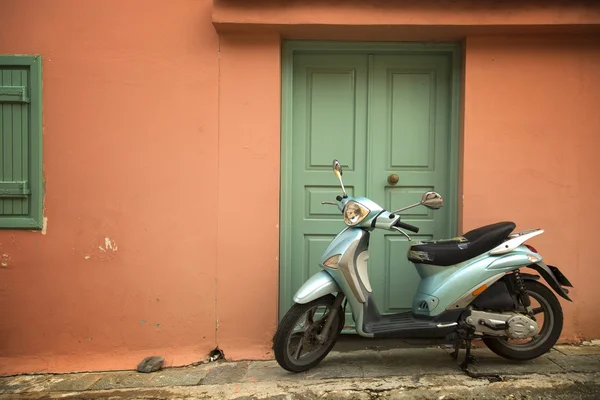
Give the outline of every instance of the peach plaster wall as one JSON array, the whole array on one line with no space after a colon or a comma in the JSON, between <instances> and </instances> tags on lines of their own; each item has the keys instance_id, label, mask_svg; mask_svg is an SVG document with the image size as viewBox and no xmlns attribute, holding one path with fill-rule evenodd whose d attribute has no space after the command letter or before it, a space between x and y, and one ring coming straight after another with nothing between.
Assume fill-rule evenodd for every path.
<instances>
[{"instance_id":1,"label":"peach plaster wall","mask_svg":"<svg viewBox=\"0 0 600 400\"><path fill-rule=\"evenodd\" d=\"M237 35L221 35L220 40L219 164L219 192L218 257L217 261L218 279L217 309L219 346L224 349L228 357L239 359L271 358L271 340L277 325L279 262L279 228L280 112L280 40L278 35L257 36Z\"/></svg>"},{"instance_id":2,"label":"peach plaster wall","mask_svg":"<svg viewBox=\"0 0 600 400\"><path fill-rule=\"evenodd\" d=\"M41 54L43 58L43 105L44 175L46 182L45 213L48 219L47 232L0 230L0 254L7 254L9 266L0 269L0 373L66 371L134 368L142 358L152 354L164 355L167 365L180 365L204 359L217 344L217 280L229 277L217 274L218 246L217 240L219 167L218 118L218 36L211 23L211 1L150 2L145 1L5 0L0 7L0 54Z\"/></svg>"},{"instance_id":3,"label":"peach plaster wall","mask_svg":"<svg viewBox=\"0 0 600 400\"><path fill-rule=\"evenodd\" d=\"M47 232L0 230L0 254L7 254L9 266L0 270L0 308L4 322L0 326L0 374L43 371L54 372L133 368L145 355L164 355L168 367L206 359L209 351L219 345L230 359L271 357L270 342L277 323L278 286L279 194L280 44L279 35L217 35L211 23L211 1L184 1L168 5L112 1L97 2L20 0L8 3L0 14L0 54L42 54L43 63L45 215L48 219ZM106 251L106 237L115 251Z\"/></svg>"},{"instance_id":4,"label":"peach plaster wall","mask_svg":"<svg viewBox=\"0 0 600 400\"><path fill-rule=\"evenodd\" d=\"M600 213L598 209L600 164L598 159L600 144L600 67L600 37L561 36L520 38L502 37L469 37L466 42L463 159L463 191L464 195L463 224L465 230L499 220L511 220L517 223L517 229L544 228L546 233L529 241L544 255L546 263L559 266L574 285L571 295L573 303L561 300L565 313L565 323L562 339L570 341L600 337L600 314L596 311L600 295L597 286L600 276L595 254Z\"/></svg>"},{"instance_id":5,"label":"peach plaster wall","mask_svg":"<svg viewBox=\"0 0 600 400\"><path fill-rule=\"evenodd\" d=\"M74 0L13 1L0 16L0 53L41 53L44 57L44 164L47 189L45 214L49 219L47 232L0 231L1 250L12 258L0 285L1 309L5 322L0 329L0 373L130 368L145 355L157 353L167 356L167 365L181 365L201 359L218 344L230 359L270 358L270 341L277 322L279 208L280 34L275 31L249 34L216 33L211 23L211 1L191 1L149 6L144 1L81 3ZM548 232L535 241L553 263L563 267L576 286L574 305L566 304L566 339L598 337L600 330L592 308L596 299L592 282L599 277L587 257L599 215L585 204L599 191L590 184L598 171L594 158L599 123L592 104L598 101L598 42L573 44L572 38L552 39L468 38L466 45L464 128L464 208L462 224L466 229L497 219L514 219L520 227L543 226ZM108 255L98 250L108 236L119 248ZM532 163L533 154L552 160L543 168ZM4 32L27 32L7 37Z\"/></svg>"}]
</instances>

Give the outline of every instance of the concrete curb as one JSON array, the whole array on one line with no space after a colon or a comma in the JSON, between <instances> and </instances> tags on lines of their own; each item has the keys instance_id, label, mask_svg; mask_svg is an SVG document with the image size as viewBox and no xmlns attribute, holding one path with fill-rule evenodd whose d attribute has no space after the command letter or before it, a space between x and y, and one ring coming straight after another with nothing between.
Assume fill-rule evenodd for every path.
<instances>
[{"instance_id":1,"label":"concrete curb","mask_svg":"<svg viewBox=\"0 0 600 400\"><path fill-rule=\"evenodd\" d=\"M0 378L0 399L61 398L65 399L78 398L158 398L238 398L242 399L265 398L295 399L300 398L383 398L410 398L403 395L427 396L437 393L436 400L446 392L481 398L486 393L477 391L485 387L492 388L500 395L518 386L539 394L551 388L554 394L567 393L574 388L583 389L582 396L589 392L597 396L600 382L600 346L557 346L547 354L535 360L519 363L502 359L483 347L473 350L479 361L472 371L499 374L503 380L497 383L487 379L476 379L466 376L449 356L449 349L437 347L376 350L363 350L348 352L332 352L320 365L305 373L293 374L283 370L273 361L218 362L183 368L169 368L150 374L144 374L133 371L83 373L52 375L28 375Z\"/></svg>"}]
</instances>

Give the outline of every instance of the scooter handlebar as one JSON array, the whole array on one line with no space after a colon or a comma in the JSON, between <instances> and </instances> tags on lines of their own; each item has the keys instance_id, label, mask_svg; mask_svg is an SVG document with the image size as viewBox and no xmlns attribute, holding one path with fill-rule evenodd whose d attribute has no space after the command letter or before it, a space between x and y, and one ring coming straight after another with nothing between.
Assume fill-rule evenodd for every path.
<instances>
[{"instance_id":1,"label":"scooter handlebar","mask_svg":"<svg viewBox=\"0 0 600 400\"><path fill-rule=\"evenodd\" d=\"M401 222L399 219L395 224L394 222L394 226L408 230L412 232L417 233L419 232L419 228L415 226Z\"/></svg>"}]
</instances>

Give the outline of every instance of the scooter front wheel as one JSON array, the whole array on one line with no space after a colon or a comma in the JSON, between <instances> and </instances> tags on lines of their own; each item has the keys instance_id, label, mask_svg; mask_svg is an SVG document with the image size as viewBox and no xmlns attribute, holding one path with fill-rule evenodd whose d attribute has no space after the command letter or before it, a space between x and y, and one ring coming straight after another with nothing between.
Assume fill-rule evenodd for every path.
<instances>
[{"instance_id":1,"label":"scooter front wheel","mask_svg":"<svg viewBox=\"0 0 600 400\"><path fill-rule=\"evenodd\" d=\"M344 313L341 307L336 312L334 317L331 313L335 299L334 295L327 295L305 304L294 304L281 321L273 340L273 348L276 360L282 368L292 372L303 372L317 365L332 349L344 325ZM322 329L327 319L333 317L334 319L331 323L329 334L323 344L318 335L323 334Z\"/></svg>"}]
</instances>

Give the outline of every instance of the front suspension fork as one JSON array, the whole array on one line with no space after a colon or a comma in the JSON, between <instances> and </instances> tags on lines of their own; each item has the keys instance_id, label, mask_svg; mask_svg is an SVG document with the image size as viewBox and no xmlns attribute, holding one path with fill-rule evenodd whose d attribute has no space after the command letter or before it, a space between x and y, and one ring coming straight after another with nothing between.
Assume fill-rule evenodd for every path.
<instances>
[{"instance_id":1,"label":"front suspension fork","mask_svg":"<svg viewBox=\"0 0 600 400\"><path fill-rule=\"evenodd\" d=\"M327 340L329 336L331 325L337 316L338 311L345 297L344 292L339 292L336 297L333 304L332 309L328 316L322 329L320 335L319 333L316 337L320 344L324 344Z\"/></svg>"}]
</instances>

